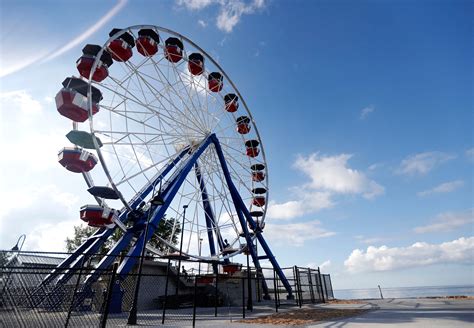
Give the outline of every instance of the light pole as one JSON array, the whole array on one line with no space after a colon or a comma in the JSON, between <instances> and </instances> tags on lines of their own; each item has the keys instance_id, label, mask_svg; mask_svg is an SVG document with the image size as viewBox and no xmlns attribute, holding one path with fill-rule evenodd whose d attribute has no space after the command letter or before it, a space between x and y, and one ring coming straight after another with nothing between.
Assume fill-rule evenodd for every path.
<instances>
[{"instance_id":1,"label":"light pole","mask_svg":"<svg viewBox=\"0 0 474 328\"><path fill-rule=\"evenodd\" d=\"M26 235L25 234L21 234L23 235L20 235L14 247L10 249L12 250L10 251L21 251L21 250L26 239ZM20 240L23 238L21 245L19 247Z\"/></svg>"},{"instance_id":2,"label":"light pole","mask_svg":"<svg viewBox=\"0 0 474 328\"><path fill-rule=\"evenodd\" d=\"M21 234L23 235L20 235L14 247L11 248L11 252L20 252L26 239L26 235L25 234ZM4 295L5 290L9 282L12 272L12 270L11 269L6 279L2 289L1 295ZM7 263L5 263L5 266L9 265L13 259L13 255L9 260L7 257ZM21 245L19 247L20 240L23 238Z\"/></svg>"},{"instance_id":3,"label":"light pole","mask_svg":"<svg viewBox=\"0 0 474 328\"><path fill-rule=\"evenodd\" d=\"M199 257L201 257L202 244L203 238L199 238ZM201 266L201 259L199 259L199 266L198 273L200 276Z\"/></svg>"}]
</instances>

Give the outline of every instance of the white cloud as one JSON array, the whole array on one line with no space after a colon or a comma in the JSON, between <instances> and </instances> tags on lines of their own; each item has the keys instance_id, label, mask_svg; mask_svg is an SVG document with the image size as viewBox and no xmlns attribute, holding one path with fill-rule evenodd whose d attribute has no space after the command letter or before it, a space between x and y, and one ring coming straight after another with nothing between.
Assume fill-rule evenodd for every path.
<instances>
[{"instance_id":1,"label":"white cloud","mask_svg":"<svg viewBox=\"0 0 474 328\"><path fill-rule=\"evenodd\" d=\"M371 165L367 168L369 169L367 170L374 171L384 166L384 164L382 163L375 163Z\"/></svg>"},{"instance_id":2,"label":"white cloud","mask_svg":"<svg viewBox=\"0 0 474 328\"><path fill-rule=\"evenodd\" d=\"M217 5L219 8L216 20L216 26L221 30L227 33L231 33L233 29L240 21L242 16L255 13L258 10L264 8L265 4L265 0L254 0L250 2L239 0L178 0L176 2L179 6L183 6L189 10L197 11L208 7L211 5Z\"/></svg>"},{"instance_id":3,"label":"white cloud","mask_svg":"<svg viewBox=\"0 0 474 328\"><path fill-rule=\"evenodd\" d=\"M40 223L28 234L24 249L39 251L50 251L61 252L65 251L65 243L66 237L70 237L74 236L74 226L79 224L78 219L70 219L72 220L63 221L54 224L48 223L44 224Z\"/></svg>"},{"instance_id":4,"label":"white cloud","mask_svg":"<svg viewBox=\"0 0 474 328\"><path fill-rule=\"evenodd\" d=\"M314 212L323 209L332 207L333 203L331 199L331 194L328 192L311 192L304 194L301 199L297 200L290 201L283 203L279 204L273 201L270 202L267 212L267 217L274 219L291 219L294 217L301 216L305 214Z\"/></svg>"},{"instance_id":5,"label":"white cloud","mask_svg":"<svg viewBox=\"0 0 474 328\"><path fill-rule=\"evenodd\" d=\"M77 46L81 44L102 27L120 11L126 4L127 0L119 0L115 6L113 7L91 27L58 49L54 49L54 44L47 49L37 49L40 47L27 42L29 49L25 49L21 51L16 50L5 54L0 62L0 77L6 76L26 68L39 62L48 61L59 56ZM8 46L4 49L9 49L12 47ZM19 58L18 53L23 53ZM43 42L39 46L44 47Z\"/></svg>"},{"instance_id":6,"label":"white cloud","mask_svg":"<svg viewBox=\"0 0 474 328\"><path fill-rule=\"evenodd\" d=\"M59 187L53 184L49 184L41 187L30 187L24 186L9 190L0 190L0 196L2 200L2 210L0 214L0 239L4 245L13 244L13 239L22 234L26 234L27 236L24 249L43 251L63 251L65 245L64 240L73 233L73 226L80 223L78 211L79 206L79 197L71 193L62 191Z\"/></svg>"},{"instance_id":7,"label":"white cloud","mask_svg":"<svg viewBox=\"0 0 474 328\"><path fill-rule=\"evenodd\" d=\"M40 102L34 99L29 93L24 90L14 90L16 91L4 92L0 93L0 99L3 104L1 105L6 107L7 103L8 104L14 103L16 108L19 108L22 112L27 114L30 113L37 113L41 112L43 108Z\"/></svg>"},{"instance_id":8,"label":"white cloud","mask_svg":"<svg viewBox=\"0 0 474 328\"><path fill-rule=\"evenodd\" d=\"M455 158L456 156L449 154L437 151L433 151L431 152L424 152L409 156L401 161L400 167L397 169L396 173L406 175L425 175L436 167L450 160Z\"/></svg>"},{"instance_id":9,"label":"white cloud","mask_svg":"<svg viewBox=\"0 0 474 328\"><path fill-rule=\"evenodd\" d=\"M0 162L0 196L2 207L0 214L0 248L11 248L20 234L27 234L24 249L52 251L64 250L64 239L73 231L68 228L80 222L78 212L81 197L83 201L91 201L90 195L86 194L82 176L70 173L58 164L57 151L68 143L64 136L70 126L70 121L64 119L53 109L49 111L44 96L35 97L24 89L0 93L0 102L9 110L1 112L0 147L5 155Z\"/></svg>"},{"instance_id":10,"label":"white cloud","mask_svg":"<svg viewBox=\"0 0 474 328\"><path fill-rule=\"evenodd\" d=\"M350 272L379 271L386 271L412 267L417 267L443 263L451 263L470 264L474 263L474 237L461 237L459 239L438 244L431 244L423 242L417 242L410 246L406 247L396 247L390 248L386 246L377 247L369 246L366 251L359 249L353 250L349 257L344 262L346 269Z\"/></svg>"},{"instance_id":11,"label":"white cloud","mask_svg":"<svg viewBox=\"0 0 474 328\"><path fill-rule=\"evenodd\" d=\"M442 213L438 215L432 223L427 225L414 228L414 232L419 233L442 232L453 230L457 228L461 227L465 225L470 225L474 224L474 209L464 211L460 212L452 212Z\"/></svg>"},{"instance_id":12,"label":"white cloud","mask_svg":"<svg viewBox=\"0 0 474 328\"><path fill-rule=\"evenodd\" d=\"M355 236L355 237L360 243L367 244L375 244L380 243L387 240L387 238L375 237L366 237L362 235Z\"/></svg>"},{"instance_id":13,"label":"white cloud","mask_svg":"<svg viewBox=\"0 0 474 328\"><path fill-rule=\"evenodd\" d=\"M83 43L101 28L110 20L120 12L126 4L128 0L119 0L115 6L111 9L93 25L89 28L60 48L51 53L44 61L48 61L57 57L68 51L73 48Z\"/></svg>"},{"instance_id":14,"label":"white cloud","mask_svg":"<svg viewBox=\"0 0 474 328\"><path fill-rule=\"evenodd\" d=\"M471 148L465 151L466 158L467 157L470 161L474 162L474 148Z\"/></svg>"},{"instance_id":15,"label":"white cloud","mask_svg":"<svg viewBox=\"0 0 474 328\"><path fill-rule=\"evenodd\" d=\"M0 62L0 78L11 74L21 70L29 66L38 62L50 53L49 49L42 49L37 52L33 54L25 54L25 56L22 56L21 60L18 60L18 57L11 56L7 56L3 58Z\"/></svg>"},{"instance_id":16,"label":"white cloud","mask_svg":"<svg viewBox=\"0 0 474 328\"><path fill-rule=\"evenodd\" d=\"M374 112L375 110L375 106L374 108L373 104L362 109L360 112L359 118L363 120L364 119L370 114Z\"/></svg>"},{"instance_id":17,"label":"white cloud","mask_svg":"<svg viewBox=\"0 0 474 328\"><path fill-rule=\"evenodd\" d=\"M331 265L331 261L329 260L324 261L320 266L319 266L321 271L328 269Z\"/></svg>"},{"instance_id":18,"label":"white cloud","mask_svg":"<svg viewBox=\"0 0 474 328\"><path fill-rule=\"evenodd\" d=\"M55 100L54 97L49 96L45 96L47 97L44 97L44 101L48 104L52 104Z\"/></svg>"},{"instance_id":19,"label":"white cloud","mask_svg":"<svg viewBox=\"0 0 474 328\"><path fill-rule=\"evenodd\" d=\"M316 269L320 268L321 271L323 271L327 269L331 266L331 261L329 260L327 260L320 264L313 262L307 264L306 266L309 268Z\"/></svg>"},{"instance_id":20,"label":"white cloud","mask_svg":"<svg viewBox=\"0 0 474 328\"><path fill-rule=\"evenodd\" d=\"M198 24L202 27L204 28L205 27L208 25L204 20L198 20Z\"/></svg>"},{"instance_id":21,"label":"white cloud","mask_svg":"<svg viewBox=\"0 0 474 328\"><path fill-rule=\"evenodd\" d=\"M0 138L0 149L6 154L14 154L14 156L3 156L0 166L4 171L10 170L14 168L18 170L22 169L23 174L33 171L40 171L50 167L59 168L57 161L57 154L59 149L65 145L65 131L51 121L52 117L61 117L53 111L48 111L44 110L43 104L25 90L17 90L0 93L0 100L3 106L10 111L2 111L0 121L2 138ZM58 123L66 122L60 118L58 118Z\"/></svg>"},{"instance_id":22,"label":"white cloud","mask_svg":"<svg viewBox=\"0 0 474 328\"><path fill-rule=\"evenodd\" d=\"M353 156L348 154L342 154L334 156L320 156L317 154L312 154L306 158L301 156L298 157L294 165L298 169L308 175L312 179L308 186L313 189L325 190L337 193L362 194L365 198L370 199L375 197L384 193L384 187L369 179L361 172L347 167L347 162Z\"/></svg>"},{"instance_id":23,"label":"white cloud","mask_svg":"<svg viewBox=\"0 0 474 328\"><path fill-rule=\"evenodd\" d=\"M272 243L283 245L290 245L296 247L302 247L306 241L329 237L336 234L321 227L321 222L316 220L306 222L285 224L270 224L265 227L265 236L272 241Z\"/></svg>"},{"instance_id":24,"label":"white cloud","mask_svg":"<svg viewBox=\"0 0 474 328\"><path fill-rule=\"evenodd\" d=\"M319 154L312 154L307 157L299 156L294 163L294 168L300 170L310 178L310 182L297 187L292 188L297 199L288 201L283 203L270 202L267 213L269 218L278 219L290 219L320 210L334 206L333 196L337 194L359 194L367 199L371 199L384 193L384 187L374 181L367 178L362 172L352 169L347 166L347 162L352 155L344 154L333 156L319 156Z\"/></svg>"},{"instance_id":25,"label":"white cloud","mask_svg":"<svg viewBox=\"0 0 474 328\"><path fill-rule=\"evenodd\" d=\"M187 9L192 10L200 10L205 8L213 3L217 3L216 2L215 0L177 0L177 4L181 6L185 6Z\"/></svg>"},{"instance_id":26,"label":"white cloud","mask_svg":"<svg viewBox=\"0 0 474 328\"><path fill-rule=\"evenodd\" d=\"M419 192L416 194L419 196L425 196L438 193L447 193L455 191L455 190L460 188L464 185L464 181L460 180L454 180L456 181L452 181L444 183L443 183L433 188Z\"/></svg>"}]
</instances>

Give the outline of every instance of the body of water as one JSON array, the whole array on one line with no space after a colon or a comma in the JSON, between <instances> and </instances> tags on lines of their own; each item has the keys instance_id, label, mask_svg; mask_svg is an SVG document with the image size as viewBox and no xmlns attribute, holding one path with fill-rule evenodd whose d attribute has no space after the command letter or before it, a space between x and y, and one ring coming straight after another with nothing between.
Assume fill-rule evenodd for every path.
<instances>
[{"instance_id":1,"label":"body of water","mask_svg":"<svg viewBox=\"0 0 474 328\"><path fill-rule=\"evenodd\" d=\"M436 286L414 287L385 288L381 285L383 298L404 298L421 297L444 296L455 296L459 295L470 296L474 296L474 285L463 285L461 286ZM367 299L380 298L380 293L378 288L370 288L368 289L348 289L334 290L334 296L338 299Z\"/></svg>"}]
</instances>

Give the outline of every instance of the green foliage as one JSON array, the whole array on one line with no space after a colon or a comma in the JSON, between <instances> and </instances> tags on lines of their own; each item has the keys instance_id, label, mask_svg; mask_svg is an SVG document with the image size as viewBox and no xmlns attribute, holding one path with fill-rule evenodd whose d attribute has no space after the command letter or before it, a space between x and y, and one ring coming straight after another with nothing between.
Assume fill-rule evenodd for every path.
<instances>
[{"instance_id":1,"label":"green foliage","mask_svg":"<svg viewBox=\"0 0 474 328\"><path fill-rule=\"evenodd\" d=\"M167 246L159 240L157 236L158 236L165 240L170 240L172 244L176 245L178 241L178 237L181 232L181 223L174 218L166 218L166 214L160 221L158 227L155 231L155 233L150 240L149 244L158 249L162 252L166 252ZM173 227L175 224L174 230L173 232ZM171 235L172 236L171 241L170 239Z\"/></svg>"},{"instance_id":2,"label":"green foliage","mask_svg":"<svg viewBox=\"0 0 474 328\"><path fill-rule=\"evenodd\" d=\"M71 238L67 237L66 241L66 251L68 252L72 252L78 247L90 236L98 229L86 225L80 224L82 225L74 226L74 234L73 238Z\"/></svg>"},{"instance_id":3,"label":"green foliage","mask_svg":"<svg viewBox=\"0 0 474 328\"><path fill-rule=\"evenodd\" d=\"M179 235L181 231L181 224L173 218L167 218L166 215L160 220L158 227L155 231L155 233L148 244L165 253L167 246L158 239L158 236L165 240L169 240L172 235L171 242L174 246L177 244ZM65 239L67 252L72 252L76 249L98 230L96 228L81 224L82 225L74 226L74 237ZM100 254L104 254L108 252L118 240L122 237L123 233L120 229L116 229L112 235L101 248L99 252ZM175 224L174 230L173 232L173 227Z\"/></svg>"}]
</instances>

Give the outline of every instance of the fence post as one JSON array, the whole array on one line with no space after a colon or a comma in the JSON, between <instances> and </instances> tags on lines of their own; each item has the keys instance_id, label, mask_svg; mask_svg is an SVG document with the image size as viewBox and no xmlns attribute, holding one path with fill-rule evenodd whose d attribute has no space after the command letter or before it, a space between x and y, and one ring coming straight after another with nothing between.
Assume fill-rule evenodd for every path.
<instances>
[{"instance_id":1,"label":"fence post","mask_svg":"<svg viewBox=\"0 0 474 328\"><path fill-rule=\"evenodd\" d=\"M293 266L293 280L294 288L296 295L295 300L297 307L298 305L299 299L298 301L297 285L296 272L295 270L296 266Z\"/></svg>"},{"instance_id":2,"label":"fence post","mask_svg":"<svg viewBox=\"0 0 474 328\"><path fill-rule=\"evenodd\" d=\"M67 328L69 324L69 322L73 308L74 308L74 304L76 300L76 295L77 291L80 281L82 274L84 262L85 257L83 255L81 262L79 273L75 286L72 298L71 303L69 307L65 324L65 328Z\"/></svg>"},{"instance_id":3,"label":"fence post","mask_svg":"<svg viewBox=\"0 0 474 328\"><path fill-rule=\"evenodd\" d=\"M321 292L322 302L325 303L325 299L323 287L323 283L321 275L320 269L318 266L318 276L321 288Z\"/></svg>"},{"instance_id":4,"label":"fence post","mask_svg":"<svg viewBox=\"0 0 474 328\"><path fill-rule=\"evenodd\" d=\"M261 268L256 268L256 282L257 300L259 302L261 302L261 294L260 279L264 280L264 276Z\"/></svg>"},{"instance_id":5,"label":"fence post","mask_svg":"<svg viewBox=\"0 0 474 328\"><path fill-rule=\"evenodd\" d=\"M166 274L165 291L165 295L162 306L163 306L162 319L162 323L163 325L165 320L166 306L166 302L168 294L168 284L169 280L170 264L170 259L168 259Z\"/></svg>"},{"instance_id":6,"label":"fence post","mask_svg":"<svg viewBox=\"0 0 474 328\"><path fill-rule=\"evenodd\" d=\"M302 307L302 299L301 288L301 284L299 274L299 270L297 266L294 266L295 277L296 281L296 282L297 302L300 308Z\"/></svg>"},{"instance_id":7,"label":"fence post","mask_svg":"<svg viewBox=\"0 0 474 328\"><path fill-rule=\"evenodd\" d=\"M247 253L247 286L248 290L247 301L247 310L253 311L252 288L251 287L252 282L251 279L251 275L249 261L249 256Z\"/></svg>"},{"instance_id":8,"label":"fence post","mask_svg":"<svg viewBox=\"0 0 474 328\"><path fill-rule=\"evenodd\" d=\"M112 297L116 274L118 268L118 264L116 261L113 266L113 268L111 278L109 282L107 294L105 302L104 312L102 316L101 325L102 328L105 328L107 323L108 313L109 315L109 309Z\"/></svg>"},{"instance_id":9,"label":"fence post","mask_svg":"<svg viewBox=\"0 0 474 328\"><path fill-rule=\"evenodd\" d=\"M244 278L241 278L242 284L242 305L243 317L244 319L246 314L245 309L246 311L245 306L245 282Z\"/></svg>"},{"instance_id":10,"label":"fence post","mask_svg":"<svg viewBox=\"0 0 474 328\"><path fill-rule=\"evenodd\" d=\"M215 280L215 300L214 298L215 311L214 316L217 317L218 300L218 277L219 275L217 270Z\"/></svg>"},{"instance_id":11,"label":"fence post","mask_svg":"<svg viewBox=\"0 0 474 328\"><path fill-rule=\"evenodd\" d=\"M276 278L276 272L274 268L273 270L273 280L274 290L275 308L276 312L278 312L278 290Z\"/></svg>"},{"instance_id":12,"label":"fence post","mask_svg":"<svg viewBox=\"0 0 474 328\"><path fill-rule=\"evenodd\" d=\"M311 302L314 303L315 303L314 291L311 275L311 270L308 266L308 281L310 288L310 292Z\"/></svg>"},{"instance_id":13,"label":"fence post","mask_svg":"<svg viewBox=\"0 0 474 328\"><path fill-rule=\"evenodd\" d=\"M198 276L196 275L193 277L195 278L194 283L194 288L193 305L193 322L192 326L195 327L196 314L196 310L197 294L197 284Z\"/></svg>"}]
</instances>

